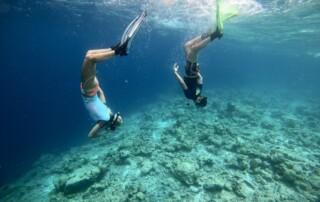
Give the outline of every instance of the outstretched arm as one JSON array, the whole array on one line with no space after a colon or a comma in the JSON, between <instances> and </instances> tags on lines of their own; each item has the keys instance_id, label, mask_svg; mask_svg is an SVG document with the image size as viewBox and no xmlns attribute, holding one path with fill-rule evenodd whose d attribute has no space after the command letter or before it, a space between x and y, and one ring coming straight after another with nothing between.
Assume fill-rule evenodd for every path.
<instances>
[{"instance_id":1,"label":"outstretched arm","mask_svg":"<svg viewBox=\"0 0 320 202\"><path fill-rule=\"evenodd\" d=\"M178 74L178 70L179 66L177 66L176 62L173 67L173 70L176 77L183 90L189 89L188 88L181 76Z\"/></svg>"},{"instance_id":2,"label":"outstretched arm","mask_svg":"<svg viewBox=\"0 0 320 202\"><path fill-rule=\"evenodd\" d=\"M99 98L103 104L106 104L106 99L104 93L100 87L99 88L99 89L97 93Z\"/></svg>"}]
</instances>

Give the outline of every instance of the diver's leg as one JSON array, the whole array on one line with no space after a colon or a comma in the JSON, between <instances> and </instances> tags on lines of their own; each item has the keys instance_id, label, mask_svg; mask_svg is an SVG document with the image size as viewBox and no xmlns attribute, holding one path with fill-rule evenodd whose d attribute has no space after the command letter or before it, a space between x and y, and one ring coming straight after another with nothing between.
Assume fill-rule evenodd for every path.
<instances>
[{"instance_id":1,"label":"diver's leg","mask_svg":"<svg viewBox=\"0 0 320 202\"><path fill-rule=\"evenodd\" d=\"M81 74L81 79L82 89L86 92L90 93L94 91L95 90L97 85L98 85L98 81L96 77L96 64L93 62L85 59L85 60L83 63Z\"/></svg>"},{"instance_id":2,"label":"diver's leg","mask_svg":"<svg viewBox=\"0 0 320 202\"><path fill-rule=\"evenodd\" d=\"M201 49L205 47L211 42L210 37L204 38L203 40L202 35L191 40L186 43L185 42L184 48L186 59L191 62L197 62L198 53Z\"/></svg>"},{"instance_id":3,"label":"diver's leg","mask_svg":"<svg viewBox=\"0 0 320 202\"><path fill-rule=\"evenodd\" d=\"M223 35L220 31L218 27L216 27L213 31L209 31L205 33L204 33L197 37L185 43L184 47L186 58L191 62L196 62L197 60L197 56L199 51L204 48L212 41L217 38L219 38L220 39Z\"/></svg>"},{"instance_id":4,"label":"diver's leg","mask_svg":"<svg viewBox=\"0 0 320 202\"><path fill-rule=\"evenodd\" d=\"M193 55L197 55L198 51L205 47L212 41L217 38L219 38L220 39L223 35L223 25L222 20L220 16L220 2L217 3L216 20L216 24L210 30L191 40L186 43L184 47L186 55L193 54Z\"/></svg>"},{"instance_id":5,"label":"diver's leg","mask_svg":"<svg viewBox=\"0 0 320 202\"><path fill-rule=\"evenodd\" d=\"M115 51L110 48L108 49L91 50L90 49L87 53L85 57L85 61L91 61L95 63L99 62L104 61L111 58L115 56Z\"/></svg>"},{"instance_id":6,"label":"diver's leg","mask_svg":"<svg viewBox=\"0 0 320 202\"><path fill-rule=\"evenodd\" d=\"M207 46L211 41L210 37L201 35L192 40L192 43L186 44L190 50L191 49L193 51L199 51L203 48Z\"/></svg>"},{"instance_id":7,"label":"diver's leg","mask_svg":"<svg viewBox=\"0 0 320 202\"><path fill-rule=\"evenodd\" d=\"M99 62L109 59L115 56L115 51L114 51L110 49L102 49L98 50L89 50L87 53L83 63L81 74L81 81L83 86L82 87L85 92L89 92L93 89L95 89L98 84L98 81L96 77L96 63Z\"/></svg>"},{"instance_id":8,"label":"diver's leg","mask_svg":"<svg viewBox=\"0 0 320 202\"><path fill-rule=\"evenodd\" d=\"M87 51L91 53L90 54L107 53L106 52L112 51L112 49L110 48L106 48L108 49L101 49L91 50Z\"/></svg>"}]
</instances>

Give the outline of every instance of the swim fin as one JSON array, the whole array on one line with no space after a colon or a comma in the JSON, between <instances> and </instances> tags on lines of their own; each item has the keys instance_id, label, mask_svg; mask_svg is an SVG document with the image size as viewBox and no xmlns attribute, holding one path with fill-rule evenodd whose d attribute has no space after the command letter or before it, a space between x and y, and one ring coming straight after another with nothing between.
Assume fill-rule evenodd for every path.
<instances>
[{"instance_id":1,"label":"swim fin","mask_svg":"<svg viewBox=\"0 0 320 202\"><path fill-rule=\"evenodd\" d=\"M224 3L220 0L218 0L217 7L216 15L217 27L215 27L214 27L212 31L215 31L216 29L217 28L220 32L222 35L224 30L224 24L223 26L224 21L226 21L237 15L238 11L238 9L234 7L232 7L226 3Z\"/></svg>"},{"instance_id":2,"label":"swim fin","mask_svg":"<svg viewBox=\"0 0 320 202\"><path fill-rule=\"evenodd\" d=\"M124 44L127 43L126 46L126 53L128 53L130 49L131 45L132 42L141 25L143 21L147 15L147 11L144 11L141 15L136 17L127 27L124 32L121 39L120 46L122 45L126 45Z\"/></svg>"}]
</instances>

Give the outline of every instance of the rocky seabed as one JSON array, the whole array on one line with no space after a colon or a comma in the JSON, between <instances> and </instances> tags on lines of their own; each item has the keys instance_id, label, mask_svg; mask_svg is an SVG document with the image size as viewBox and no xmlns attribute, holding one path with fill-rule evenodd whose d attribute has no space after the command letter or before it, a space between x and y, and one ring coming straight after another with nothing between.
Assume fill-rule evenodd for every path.
<instances>
[{"instance_id":1,"label":"rocky seabed","mask_svg":"<svg viewBox=\"0 0 320 202\"><path fill-rule=\"evenodd\" d=\"M0 189L0 201L46 201L50 202L61 201L169 201L190 201L194 202L211 201L320 201L320 168L319 164L320 154L320 101L310 95L303 96L303 101L296 93L284 92L254 92L242 90L218 90L208 93L208 106L203 109L197 109L192 104L186 105L186 100L181 97L169 100L160 100L143 108L141 112L126 118L124 125L108 135L59 155L45 154L34 164L33 169L17 181Z\"/></svg>"}]
</instances>

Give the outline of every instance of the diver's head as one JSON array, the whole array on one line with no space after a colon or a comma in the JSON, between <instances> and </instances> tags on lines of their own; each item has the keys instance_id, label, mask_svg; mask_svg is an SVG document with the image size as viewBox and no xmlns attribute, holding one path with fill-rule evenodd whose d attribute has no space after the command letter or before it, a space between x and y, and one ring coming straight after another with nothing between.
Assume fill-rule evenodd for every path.
<instances>
[{"instance_id":1,"label":"diver's head","mask_svg":"<svg viewBox=\"0 0 320 202\"><path fill-rule=\"evenodd\" d=\"M195 105L198 107L205 107L207 104L207 97L202 96L198 96L196 100L195 101Z\"/></svg>"}]
</instances>

